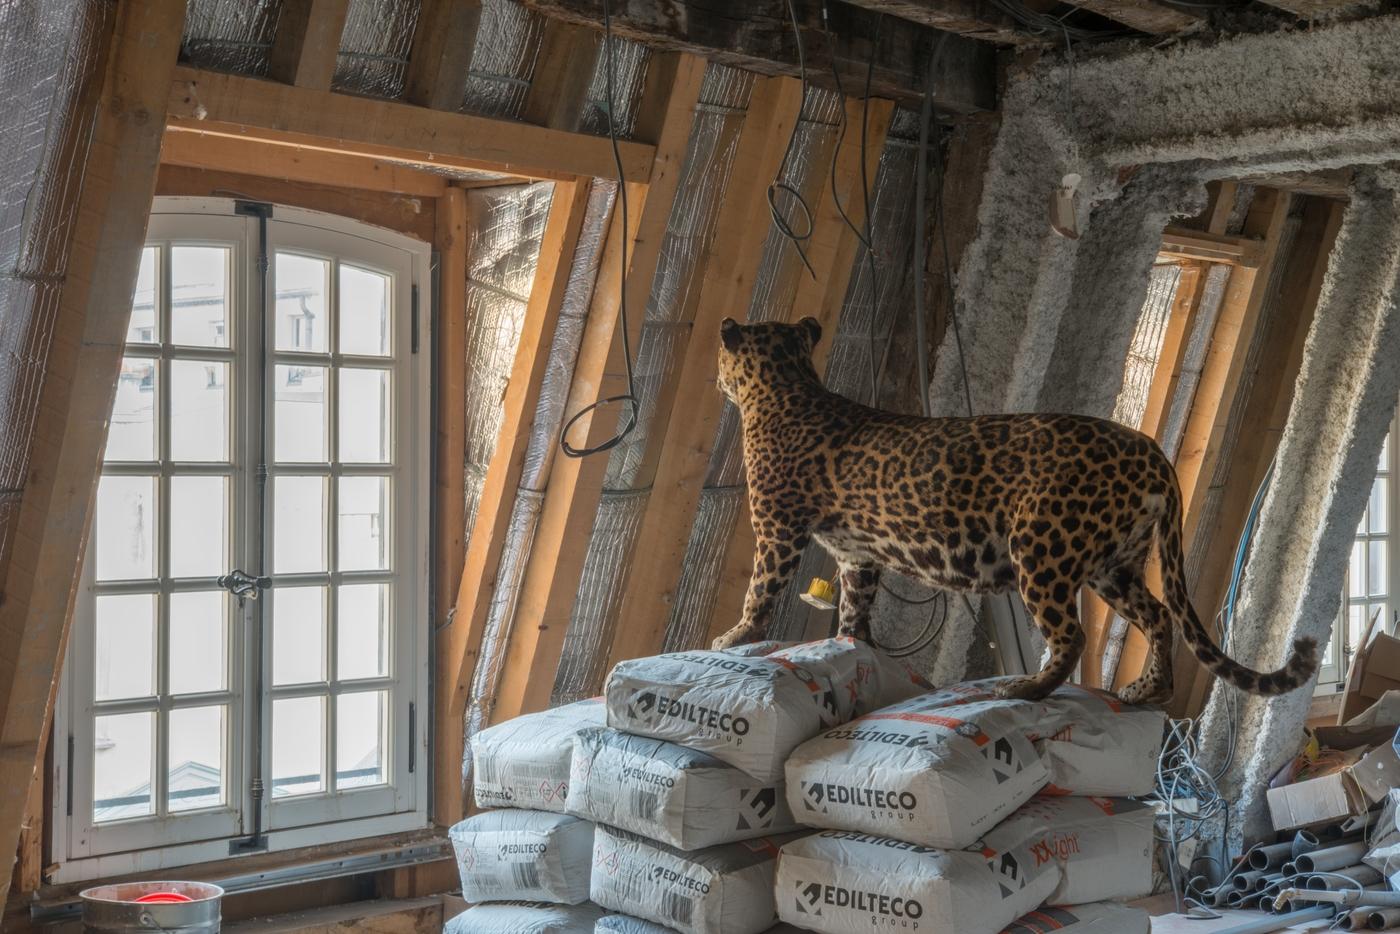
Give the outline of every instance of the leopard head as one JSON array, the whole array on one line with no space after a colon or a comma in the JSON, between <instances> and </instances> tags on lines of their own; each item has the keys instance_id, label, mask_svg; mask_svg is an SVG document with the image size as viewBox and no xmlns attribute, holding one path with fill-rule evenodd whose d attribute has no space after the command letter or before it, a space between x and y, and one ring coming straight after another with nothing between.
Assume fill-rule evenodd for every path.
<instances>
[{"instance_id":1,"label":"leopard head","mask_svg":"<svg viewBox=\"0 0 1400 934\"><path fill-rule=\"evenodd\" d=\"M721 336L718 371L718 386L729 400L741 406L766 389L795 381L818 380L812 362L812 353L821 335L821 327L814 318L806 317L794 324L767 322L741 325L731 318L725 318L721 324Z\"/></svg>"}]
</instances>

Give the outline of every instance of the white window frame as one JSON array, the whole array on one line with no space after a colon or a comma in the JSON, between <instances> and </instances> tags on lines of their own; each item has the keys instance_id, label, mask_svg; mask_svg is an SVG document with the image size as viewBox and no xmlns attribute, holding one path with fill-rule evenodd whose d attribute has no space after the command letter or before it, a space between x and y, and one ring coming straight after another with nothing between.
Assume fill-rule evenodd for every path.
<instances>
[{"instance_id":1,"label":"white window frame","mask_svg":"<svg viewBox=\"0 0 1400 934\"><path fill-rule=\"evenodd\" d=\"M263 620L262 767L265 788L260 808L265 852L413 830L428 826L429 635L427 623L431 413L431 315L427 306L431 246L400 234L320 212L275 205L267 231L268 275L266 342L269 352L265 393L272 393L275 342L274 258L279 246L293 252L325 256L394 274L393 464L360 470L340 464L329 469L331 487L342 471L390 475L394 612L388 678L355 686L393 690L385 757L388 785L275 800L270 781L272 695L312 694L313 689L271 687L271 612ZM85 560L55 717L51 826L56 883L159 870L231 857L231 842L251 832L251 733L242 716L252 691L254 664L246 631L256 604L231 600L228 689L216 699L230 698L229 751L225 777L228 806L187 815L130 819L98 824L84 818L92 811L92 750L93 561ZM272 422L263 425L261 409L241 387L259 372L250 331L258 312L248 300L257 290L258 220L236 214L234 200L161 197L154 202L148 242L216 242L232 244L228 329L231 350L178 350L180 358L207 356L231 360L230 456L233 462L230 567L271 569L272 521L264 534L267 565L257 563L246 529L256 517L254 430L264 432L270 476L274 476ZM326 770L335 771L333 729L326 728ZM162 374L157 385L161 406L170 391ZM330 345L324 362L340 363L343 357ZM328 523L334 524L333 494L326 507ZM149 356L170 356L163 342ZM164 777L153 777L152 795L157 794ZM161 461L160 474L169 474L169 461ZM334 443L334 412L328 430ZM158 283L169 276L158 267Z\"/></svg>"}]
</instances>

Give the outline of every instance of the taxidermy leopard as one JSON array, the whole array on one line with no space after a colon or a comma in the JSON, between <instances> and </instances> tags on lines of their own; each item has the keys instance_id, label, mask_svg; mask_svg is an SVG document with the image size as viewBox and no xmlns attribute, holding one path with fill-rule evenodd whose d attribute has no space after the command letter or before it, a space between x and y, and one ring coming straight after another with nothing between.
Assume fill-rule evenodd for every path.
<instances>
[{"instance_id":1,"label":"taxidermy leopard","mask_svg":"<svg viewBox=\"0 0 1400 934\"><path fill-rule=\"evenodd\" d=\"M801 551L814 539L836 558L840 570L839 633L870 641L870 614L882 568L889 568L935 587L959 592L996 593L1016 587L1050 647L1050 661L1034 676L1002 680L999 692L1005 697L1041 699L1068 678L1086 641L1077 616L1077 594L1086 585L1147 636L1152 649L1143 673L1120 693L1128 703L1163 703L1172 693L1172 622L1176 623L1199 661L1223 680L1261 696L1285 693L1307 683L1316 669L1316 644L1299 638L1284 668L1268 673L1254 672L1225 655L1206 632L1188 600L1181 547L1181 499L1172 464L1153 439L1109 420L1073 415L1032 414L932 419L892 414L861 405L824 389L810 359L821 332L814 318L794 324L740 324L726 318L721 327L718 387L740 409L751 515L758 545L741 623L715 641L716 649L765 638L778 596L798 566ZM1159 545L1166 606L1148 590L1144 567L1155 535Z\"/></svg>"}]
</instances>

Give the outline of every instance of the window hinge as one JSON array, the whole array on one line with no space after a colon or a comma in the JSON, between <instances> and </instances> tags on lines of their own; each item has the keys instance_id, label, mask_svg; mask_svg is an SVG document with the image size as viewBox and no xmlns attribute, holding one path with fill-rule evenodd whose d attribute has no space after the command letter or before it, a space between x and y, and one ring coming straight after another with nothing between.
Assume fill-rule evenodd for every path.
<instances>
[{"instance_id":1,"label":"window hinge","mask_svg":"<svg viewBox=\"0 0 1400 934\"><path fill-rule=\"evenodd\" d=\"M419 353L420 337L420 310L419 287L416 283L411 286L411 353L415 354Z\"/></svg>"},{"instance_id":2,"label":"window hinge","mask_svg":"<svg viewBox=\"0 0 1400 934\"><path fill-rule=\"evenodd\" d=\"M410 702L408 706L408 735L409 739L408 762L408 772L411 774L415 772L416 766L416 702Z\"/></svg>"}]
</instances>

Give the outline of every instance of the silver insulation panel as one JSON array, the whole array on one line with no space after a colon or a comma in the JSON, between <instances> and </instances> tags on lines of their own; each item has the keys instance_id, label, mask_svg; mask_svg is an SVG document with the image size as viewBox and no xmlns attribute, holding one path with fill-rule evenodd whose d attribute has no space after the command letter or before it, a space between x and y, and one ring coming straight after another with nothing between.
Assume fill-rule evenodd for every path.
<instances>
[{"instance_id":1,"label":"silver insulation panel","mask_svg":"<svg viewBox=\"0 0 1400 934\"><path fill-rule=\"evenodd\" d=\"M641 339L636 350L636 390L641 403L637 429L611 453L604 481L604 494L591 532L582 577L553 690L554 702L596 694L602 680L638 525L645 507L645 491L634 490L660 388L675 365L676 340L688 330L701 287L697 271L710 244L753 82L753 75L712 63L707 69L688 140L687 151L644 314Z\"/></svg>"},{"instance_id":2,"label":"silver insulation panel","mask_svg":"<svg viewBox=\"0 0 1400 934\"><path fill-rule=\"evenodd\" d=\"M531 82L544 30L544 20L540 15L511 0L484 0L470 64L469 74L460 110L467 113L498 118L517 118L522 111Z\"/></svg>"},{"instance_id":3,"label":"silver insulation panel","mask_svg":"<svg viewBox=\"0 0 1400 934\"><path fill-rule=\"evenodd\" d=\"M333 81L333 89L369 96L396 99L403 95L409 55L422 0L349 0Z\"/></svg>"},{"instance_id":4,"label":"silver insulation panel","mask_svg":"<svg viewBox=\"0 0 1400 934\"><path fill-rule=\"evenodd\" d=\"M614 112L615 132L622 137L630 137L634 129L638 106L643 92L650 52L646 46L614 35L612 39L612 95ZM607 91L608 59L601 34L598 38L599 51L578 125L580 131L600 135L608 135L607 110L608 96Z\"/></svg>"},{"instance_id":5,"label":"silver insulation panel","mask_svg":"<svg viewBox=\"0 0 1400 934\"><path fill-rule=\"evenodd\" d=\"M189 0L182 43L181 58L195 66L253 76L265 76L268 70L270 54L281 8L281 0Z\"/></svg>"},{"instance_id":6,"label":"silver insulation panel","mask_svg":"<svg viewBox=\"0 0 1400 934\"><path fill-rule=\"evenodd\" d=\"M1146 412L1148 397L1162 348L1166 330L1181 277L1181 268L1174 264L1155 265L1150 274L1146 298L1128 350L1122 385L1111 417L1120 423L1135 429L1139 427Z\"/></svg>"},{"instance_id":7,"label":"silver insulation panel","mask_svg":"<svg viewBox=\"0 0 1400 934\"><path fill-rule=\"evenodd\" d=\"M1175 396L1169 401L1170 407L1160 433L1161 444L1168 457L1175 461L1184 431L1185 425L1210 345L1230 274L1230 266L1215 263L1208 269L1204 286L1182 361L1182 373Z\"/></svg>"},{"instance_id":8,"label":"silver insulation panel","mask_svg":"<svg viewBox=\"0 0 1400 934\"><path fill-rule=\"evenodd\" d=\"M501 402L513 365L553 191L552 182L476 189L468 190L468 240L466 356L463 365L467 372L467 396L465 408L466 478L466 506L464 520L468 537L474 524L485 473L495 449L501 425Z\"/></svg>"},{"instance_id":9,"label":"silver insulation panel","mask_svg":"<svg viewBox=\"0 0 1400 934\"><path fill-rule=\"evenodd\" d=\"M699 499L696 518L688 543L675 605L667 624L663 652L694 650L704 646L718 597L722 578L720 573L735 525L743 511L747 490L745 486L703 488Z\"/></svg>"},{"instance_id":10,"label":"silver insulation panel","mask_svg":"<svg viewBox=\"0 0 1400 934\"><path fill-rule=\"evenodd\" d=\"M593 182L549 351L540 394L532 422L521 480L515 498L484 632L467 713L466 728L468 738L489 720L490 712L485 706L496 694L507 645L517 614L519 597L542 507L549 468L558 449L558 440L617 189L615 182L599 180ZM469 777L470 760L464 763L464 777Z\"/></svg>"},{"instance_id":11,"label":"silver insulation panel","mask_svg":"<svg viewBox=\"0 0 1400 934\"><path fill-rule=\"evenodd\" d=\"M68 265L68 254L96 111L96 90L102 79L100 63L115 7L96 0L54 0L40 4L0 5L0 566L4 566L28 468L36 415Z\"/></svg>"}]
</instances>

